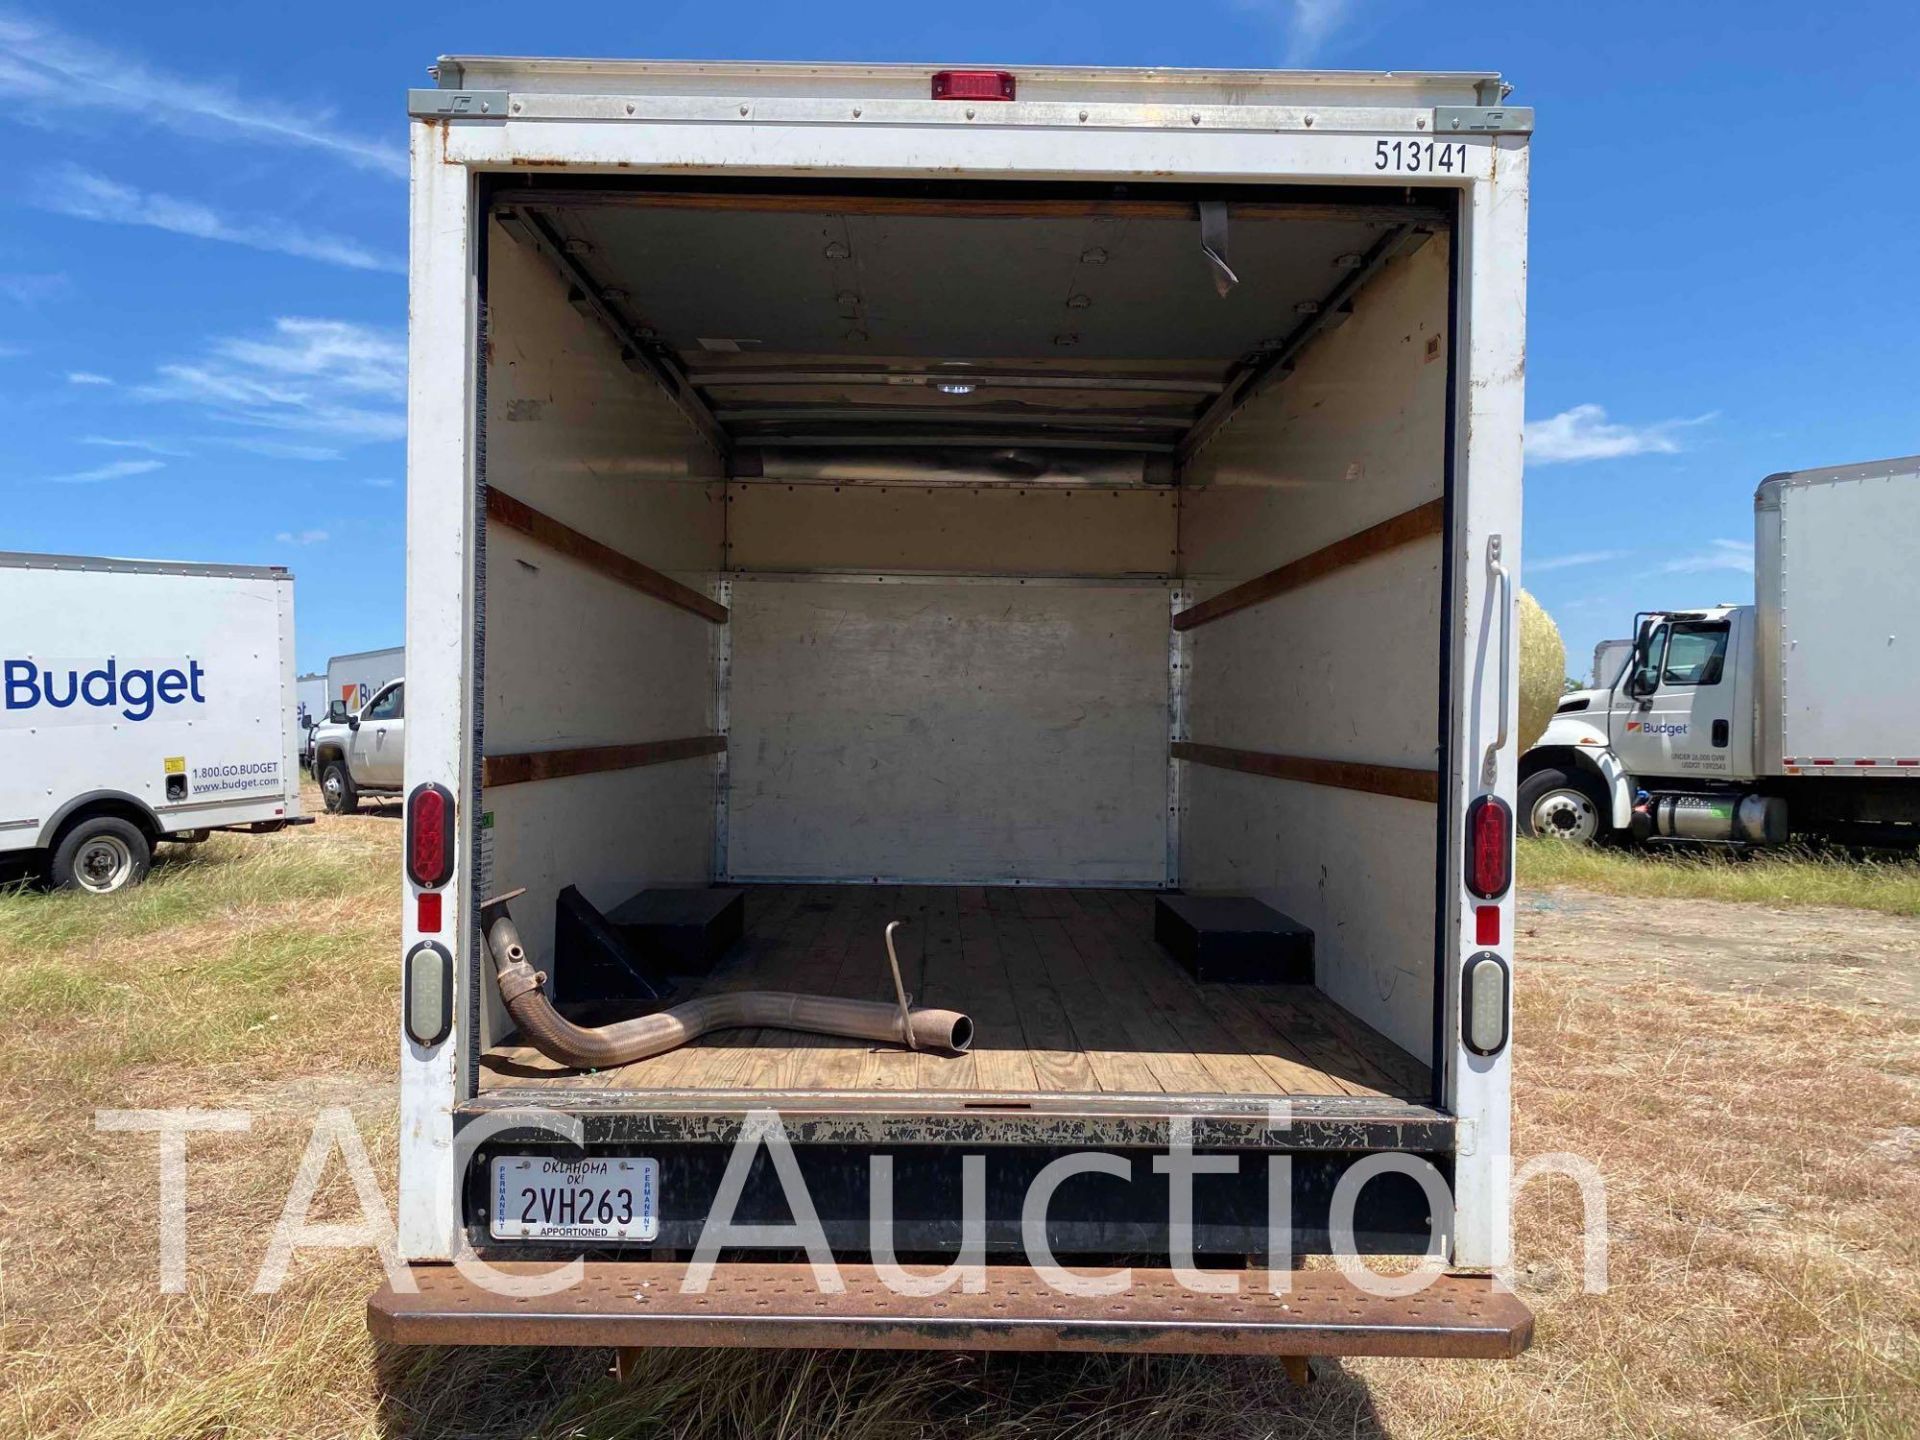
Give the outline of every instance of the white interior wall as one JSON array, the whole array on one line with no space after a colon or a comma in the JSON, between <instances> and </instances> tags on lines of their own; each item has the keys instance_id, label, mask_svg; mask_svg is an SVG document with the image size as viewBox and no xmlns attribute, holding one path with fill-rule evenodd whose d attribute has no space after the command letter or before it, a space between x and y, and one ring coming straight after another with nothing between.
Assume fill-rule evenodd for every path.
<instances>
[{"instance_id":1,"label":"white interior wall","mask_svg":"<svg viewBox=\"0 0 1920 1440\"><path fill-rule=\"evenodd\" d=\"M1252 402L1189 466L1179 525L1186 586L1201 600L1443 494L1448 265L1446 237L1438 235L1377 278L1359 297L1353 317L1305 351L1289 379ZM1251 892L1315 929L1318 984L1333 998L1419 1057L1432 1051L1436 811L1431 804L1188 764L1183 777L1181 880L1186 889ZM1431 769L1438 763L1442 542L1436 537L1392 550L1191 632L1188 734L1196 742L1299 756Z\"/></svg>"},{"instance_id":2,"label":"white interior wall","mask_svg":"<svg viewBox=\"0 0 1920 1440\"><path fill-rule=\"evenodd\" d=\"M728 867L732 878L1158 884L1165 874L1168 589L1161 585L788 583L735 580Z\"/></svg>"},{"instance_id":3,"label":"white interior wall","mask_svg":"<svg viewBox=\"0 0 1920 1440\"><path fill-rule=\"evenodd\" d=\"M569 306L559 281L538 257L494 229L490 235L487 477L491 485L702 592L711 592L724 538L724 490L690 428L652 382L627 370L604 332ZM496 524L487 530L484 747L489 755L680 738L713 732L713 625ZM554 895L572 882L594 903L607 907L648 884L705 882L710 870L716 762L699 759L489 789L491 889L528 888L514 915L538 959L551 955ZM487 986L489 1043L505 1024L493 987Z\"/></svg>"}]
</instances>

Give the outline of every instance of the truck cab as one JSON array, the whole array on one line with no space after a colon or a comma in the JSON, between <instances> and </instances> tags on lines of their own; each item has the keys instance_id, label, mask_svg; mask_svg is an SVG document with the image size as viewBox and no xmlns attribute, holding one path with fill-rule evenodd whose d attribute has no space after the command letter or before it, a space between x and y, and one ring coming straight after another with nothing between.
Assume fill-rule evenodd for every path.
<instances>
[{"instance_id":1,"label":"truck cab","mask_svg":"<svg viewBox=\"0 0 1920 1440\"><path fill-rule=\"evenodd\" d=\"M1749 605L1724 604L1701 609L1645 612L1638 616L1631 650L1608 686L1564 695L1545 733L1521 761L1518 824L1523 834L1591 843L1633 831L1636 805L1648 810L1641 827L1659 834L1658 794L1685 797L1675 813L1688 813L1726 799L1756 778L1754 705L1755 609ZM1760 840L1758 832L1666 837Z\"/></svg>"},{"instance_id":2,"label":"truck cab","mask_svg":"<svg viewBox=\"0 0 1920 1440\"><path fill-rule=\"evenodd\" d=\"M363 706L351 711L343 700L332 701L326 721L314 728L311 741L312 769L320 784L326 809L332 814L354 814L362 793L392 794L401 791L403 779L405 683L395 678L377 689Z\"/></svg>"},{"instance_id":3,"label":"truck cab","mask_svg":"<svg viewBox=\"0 0 1920 1440\"><path fill-rule=\"evenodd\" d=\"M1588 843L1627 833L1639 839L1773 844L1792 834L1909 851L1920 845L1920 750L1913 718L1920 710L1920 670L1911 657L1920 590L1910 559L1920 483L1920 456L1769 475L1754 492L1754 604L1641 613L1625 658L1603 659L1615 641L1596 651L1595 689L1566 694L1543 737L1521 760L1517 820L1521 832Z\"/></svg>"}]
</instances>

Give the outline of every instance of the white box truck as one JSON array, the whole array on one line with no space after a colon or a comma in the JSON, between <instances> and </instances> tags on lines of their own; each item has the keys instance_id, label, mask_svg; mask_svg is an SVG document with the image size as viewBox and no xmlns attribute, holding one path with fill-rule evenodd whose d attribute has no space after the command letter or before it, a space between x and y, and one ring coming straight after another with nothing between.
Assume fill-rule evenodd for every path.
<instances>
[{"instance_id":1,"label":"white box truck","mask_svg":"<svg viewBox=\"0 0 1920 1440\"><path fill-rule=\"evenodd\" d=\"M211 829L276 831L299 818L294 662L293 576L285 569L0 552L0 614L6 617L0 672L0 852L44 863L53 884L99 893L118 890L145 877L156 842L203 840Z\"/></svg>"},{"instance_id":2,"label":"white box truck","mask_svg":"<svg viewBox=\"0 0 1920 1440\"><path fill-rule=\"evenodd\" d=\"M413 97L407 655L398 1242L408 1269L370 1302L375 1333L395 1343L931 1346L1507 1356L1528 1343L1530 1317L1491 1277L1507 1247L1515 676L1512 589L1519 540L1529 127L1497 76L459 59ZM650 915L728 905L740 891L742 939L666 1009L596 1028L553 1011L585 902L646 950ZM1312 931L1311 982L1198 980L1156 942L1157 904L1175 890ZM1306 1258L1351 1249L1438 1257L1419 1295L1379 1297ZM890 1262L978 1258L977 1283L914 1290ZM804 1227L836 1268L792 1263Z\"/></svg>"},{"instance_id":3,"label":"white box truck","mask_svg":"<svg viewBox=\"0 0 1920 1440\"><path fill-rule=\"evenodd\" d=\"M397 646L382 649L335 656L328 661L326 676L327 704L322 707L320 719L333 723L343 723L349 714L356 714L370 702L375 692L390 682L403 676L405 668L405 647Z\"/></svg>"},{"instance_id":4,"label":"white box truck","mask_svg":"<svg viewBox=\"0 0 1920 1440\"><path fill-rule=\"evenodd\" d=\"M1803 836L1905 848L1920 844L1920 574L1920 456L1776 474L1762 482L1755 495L1755 602L1641 613L1629 654L1596 679L1597 688L1564 696L1548 729L1521 761L1520 828L1527 834L1587 843L1620 838L1761 845Z\"/></svg>"},{"instance_id":5,"label":"white box truck","mask_svg":"<svg viewBox=\"0 0 1920 1440\"><path fill-rule=\"evenodd\" d=\"M328 689L327 676L321 673L299 675L296 679L296 698L297 722L302 730L310 729L324 717L328 708Z\"/></svg>"}]
</instances>

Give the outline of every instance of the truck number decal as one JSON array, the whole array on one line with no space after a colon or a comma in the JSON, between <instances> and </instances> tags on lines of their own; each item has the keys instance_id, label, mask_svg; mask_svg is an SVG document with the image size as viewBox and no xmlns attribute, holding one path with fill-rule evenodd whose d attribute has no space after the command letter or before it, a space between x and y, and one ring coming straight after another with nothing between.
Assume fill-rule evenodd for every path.
<instances>
[{"instance_id":1,"label":"truck number decal","mask_svg":"<svg viewBox=\"0 0 1920 1440\"><path fill-rule=\"evenodd\" d=\"M1431 173L1464 174L1467 168L1468 148L1465 142L1378 140L1375 145L1374 169L1410 173Z\"/></svg>"}]
</instances>

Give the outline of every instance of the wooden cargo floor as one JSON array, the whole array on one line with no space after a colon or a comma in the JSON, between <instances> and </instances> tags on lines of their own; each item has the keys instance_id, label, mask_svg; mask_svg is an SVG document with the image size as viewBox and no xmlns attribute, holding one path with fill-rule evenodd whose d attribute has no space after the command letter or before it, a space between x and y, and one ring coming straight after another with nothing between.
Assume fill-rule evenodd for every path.
<instances>
[{"instance_id":1,"label":"wooden cargo floor","mask_svg":"<svg viewBox=\"0 0 1920 1440\"><path fill-rule=\"evenodd\" d=\"M892 918L908 921L898 937L903 974L915 1004L964 1009L975 1021L974 1051L958 1059L778 1030L720 1031L682 1049L605 1072L566 1072L527 1047L496 1046L482 1060L481 1090L554 1083L612 1089L893 1090L1141 1094L1353 1096L1427 1102L1431 1083L1427 1067L1310 986L1197 985L1153 940L1150 891L845 885L749 887L746 936L705 982L684 982L683 991L764 988L892 1000L882 929Z\"/></svg>"}]
</instances>

